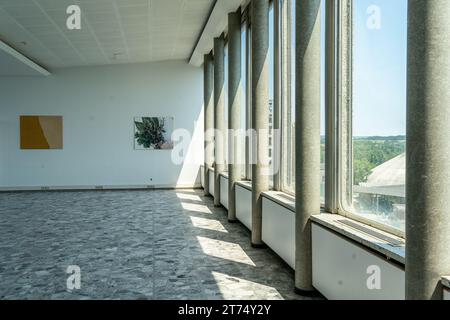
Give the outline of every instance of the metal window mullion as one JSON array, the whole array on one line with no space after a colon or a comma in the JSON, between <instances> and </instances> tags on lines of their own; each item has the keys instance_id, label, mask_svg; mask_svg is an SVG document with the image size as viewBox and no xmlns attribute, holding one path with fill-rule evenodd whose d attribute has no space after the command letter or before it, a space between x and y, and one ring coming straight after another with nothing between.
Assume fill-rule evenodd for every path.
<instances>
[{"instance_id":1,"label":"metal window mullion","mask_svg":"<svg viewBox=\"0 0 450 320\"><path fill-rule=\"evenodd\" d=\"M352 60L352 0L342 0L335 2L336 29L336 53L335 58L336 64L335 69L337 73L335 77L336 87L336 96L335 119L337 135L334 140L335 164L337 175L333 184L336 191L334 194L334 205L338 212L342 213L351 202L352 194L351 196L353 182L352 175L352 161L353 157L352 144L352 70L351 72Z\"/></svg>"},{"instance_id":2,"label":"metal window mullion","mask_svg":"<svg viewBox=\"0 0 450 320\"><path fill-rule=\"evenodd\" d=\"M337 106L338 96L338 70L339 58L338 23L339 19L338 12L338 4L336 0L331 0L326 2L326 45L325 52L326 56L325 71L326 94L325 99L325 124L326 128L325 137L325 208L328 212L337 213L338 209L338 196L339 186L337 177L339 170L337 166L338 142L338 135L337 120L339 119Z\"/></svg>"},{"instance_id":3,"label":"metal window mullion","mask_svg":"<svg viewBox=\"0 0 450 320\"><path fill-rule=\"evenodd\" d=\"M281 66L282 52L280 52L281 44L283 36L280 27L280 22L281 18L280 11L280 0L275 0L274 3L274 55L274 90L273 113L272 144L273 147L272 156L273 167L279 169L273 175L273 186L274 190L281 191L281 179L282 175L280 171L281 167L282 167L281 136L279 136L280 140L276 138L275 132L280 132L282 119L281 114L281 81L282 77L281 72L282 71Z\"/></svg>"},{"instance_id":4,"label":"metal window mullion","mask_svg":"<svg viewBox=\"0 0 450 320\"><path fill-rule=\"evenodd\" d=\"M248 18L246 37L246 82L246 87L247 91L246 98L246 132L252 128L251 123L251 72L251 32L250 15L249 13ZM246 179L251 181L251 141L249 135L246 138Z\"/></svg>"},{"instance_id":5,"label":"metal window mullion","mask_svg":"<svg viewBox=\"0 0 450 320\"><path fill-rule=\"evenodd\" d=\"M287 192L292 193L292 190L287 190L287 185L289 185L291 189L293 189L293 163L292 158L294 155L289 138L292 140L292 132L290 132L292 119L290 118L291 100L291 86L293 85L291 82L291 61L292 61L290 48L291 42L291 32L290 25L291 19L289 7L293 2L286 0L282 0L280 15L281 40L280 43L280 70L281 74L280 78L281 86L281 97L280 101L281 111L281 139L282 143L281 162L281 190Z\"/></svg>"}]
</instances>

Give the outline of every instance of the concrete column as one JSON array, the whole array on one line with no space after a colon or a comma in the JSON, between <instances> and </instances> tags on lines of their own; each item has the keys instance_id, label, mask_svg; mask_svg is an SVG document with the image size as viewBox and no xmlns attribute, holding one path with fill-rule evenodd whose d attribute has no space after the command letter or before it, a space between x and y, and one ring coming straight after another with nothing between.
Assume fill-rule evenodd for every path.
<instances>
[{"instance_id":1,"label":"concrete column","mask_svg":"<svg viewBox=\"0 0 450 320\"><path fill-rule=\"evenodd\" d=\"M224 87L225 77L224 55L225 45L225 41L223 35L214 39L214 117L215 139L215 162L214 166L215 170L214 197L214 206L220 206L220 174L224 172L225 168L225 145L224 147L225 129L224 113L225 111L225 91Z\"/></svg>"},{"instance_id":2,"label":"concrete column","mask_svg":"<svg viewBox=\"0 0 450 320\"><path fill-rule=\"evenodd\" d=\"M269 191L269 147L269 62L269 0L252 1L252 80L252 127L255 131L256 135L252 141L252 238L252 245L255 247L263 247L262 236L262 192Z\"/></svg>"},{"instance_id":3,"label":"concrete column","mask_svg":"<svg viewBox=\"0 0 450 320\"><path fill-rule=\"evenodd\" d=\"M205 190L205 195L209 195L209 176L208 178L209 169L212 168L214 161L214 137L213 133L214 123L214 107L213 94L214 72L213 58L212 54L208 54L204 56L204 119L205 141L204 146L205 150L204 171L205 182L204 180Z\"/></svg>"},{"instance_id":4,"label":"concrete column","mask_svg":"<svg viewBox=\"0 0 450 320\"><path fill-rule=\"evenodd\" d=\"M229 114L228 116L229 122L228 127L230 134L228 139L229 143L229 156L230 162L228 166L229 182L229 191L228 196L229 202L228 215L228 219L231 223L236 221L236 205L235 188L236 182L241 180L241 173L240 152L239 143L243 143L237 134L241 128L241 91L242 89L241 82L241 12L239 8L238 12L228 14L228 55L229 59L228 66L228 73L229 77L228 88L228 110Z\"/></svg>"},{"instance_id":5,"label":"concrete column","mask_svg":"<svg viewBox=\"0 0 450 320\"><path fill-rule=\"evenodd\" d=\"M321 65L320 14L321 0L304 0L296 2L296 35L297 39L296 48L296 159L296 246L295 286L296 291L302 294L309 294L315 292L312 283L311 224L310 219L311 215L320 214L320 69Z\"/></svg>"},{"instance_id":6,"label":"concrete column","mask_svg":"<svg viewBox=\"0 0 450 320\"><path fill-rule=\"evenodd\" d=\"M409 0L408 25L408 67L407 124L406 209L406 298L411 300L422 299L442 299L441 276L450 275L450 216L448 210L450 199L450 40L450 7L447 0Z\"/></svg>"}]
</instances>

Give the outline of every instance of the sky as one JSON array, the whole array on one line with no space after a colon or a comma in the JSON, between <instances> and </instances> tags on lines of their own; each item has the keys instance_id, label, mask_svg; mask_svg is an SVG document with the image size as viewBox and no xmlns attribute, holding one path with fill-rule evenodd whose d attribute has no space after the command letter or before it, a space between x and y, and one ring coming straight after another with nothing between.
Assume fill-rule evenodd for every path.
<instances>
[{"instance_id":1,"label":"sky","mask_svg":"<svg viewBox=\"0 0 450 320\"><path fill-rule=\"evenodd\" d=\"M407 44L407 0L353 0L354 7L353 36L353 136L383 136L406 135L406 80ZM321 107L321 134L325 135L325 13L325 9L323 5L322 10L322 44ZM269 52L270 88L269 97L273 100L273 66L274 62L273 51L273 8L270 13L270 48Z\"/></svg>"},{"instance_id":2,"label":"sky","mask_svg":"<svg viewBox=\"0 0 450 320\"><path fill-rule=\"evenodd\" d=\"M354 0L354 35L353 52L354 56L353 67L353 124L354 136L371 136L406 135L406 80L407 44L407 0ZM372 23L373 11L371 6L377 6L380 11L379 27Z\"/></svg>"},{"instance_id":3,"label":"sky","mask_svg":"<svg viewBox=\"0 0 450 320\"><path fill-rule=\"evenodd\" d=\"M406 75L407 39L407 0L354 0L353 61L353 124L354 136L379 136L406 135ZM325 9L323 5L321 21L322 44L321 106L321 134L325 135ZM379 24L373 28L374 15L373 6L379 9Z\"/></svg>"}]
</instances>

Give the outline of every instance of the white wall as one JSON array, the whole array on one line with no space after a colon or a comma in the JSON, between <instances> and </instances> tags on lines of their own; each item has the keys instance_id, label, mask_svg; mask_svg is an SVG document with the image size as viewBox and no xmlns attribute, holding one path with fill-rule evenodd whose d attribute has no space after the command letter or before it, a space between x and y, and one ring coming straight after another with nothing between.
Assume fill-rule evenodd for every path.
<instances>
[{"instance_id":1,"label":"white wall","mask_svg":"<svg viewBox=\"0 0 450 320\"><path fill-rule=\"evenodd\" d=\"M0 187L67 186L129 186L152 185L161 186L192 185L199 180L199 166L203 160L202 69L190 66L183 60L169 62L112 66L57 69L51 77L0 77ZM174 128L186 128L194 136L184 165L174 165L171 160L171 151L134 151L134 129L133 120L134 116L174 116ZM60 115L64 117L64 150L24 151L19 148L19 115Z\"/></svg>"}]
</instances>

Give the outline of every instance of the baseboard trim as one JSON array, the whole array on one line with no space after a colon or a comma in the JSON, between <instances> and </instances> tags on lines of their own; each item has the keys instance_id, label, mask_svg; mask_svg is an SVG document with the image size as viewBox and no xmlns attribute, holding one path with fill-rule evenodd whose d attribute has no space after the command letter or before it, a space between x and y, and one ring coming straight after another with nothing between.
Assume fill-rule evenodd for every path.
<instances>
[{"instance_id":1,"label":"baseboard trim","mask_svg":"<svg viewBox=\"0 0 450 320\"><path fill-rule=\"evenodd\" d=\"M182 184L180 185L120 185L114 186L108 185L86 186L46 186L34 187L36 186L28 187L0 187L0 193L17 192L63 192L86 191L127 191L158 190L171 190L194 189L201 189L201 184L185 184L187 185Z\"/></svg>"}]
</instances>

